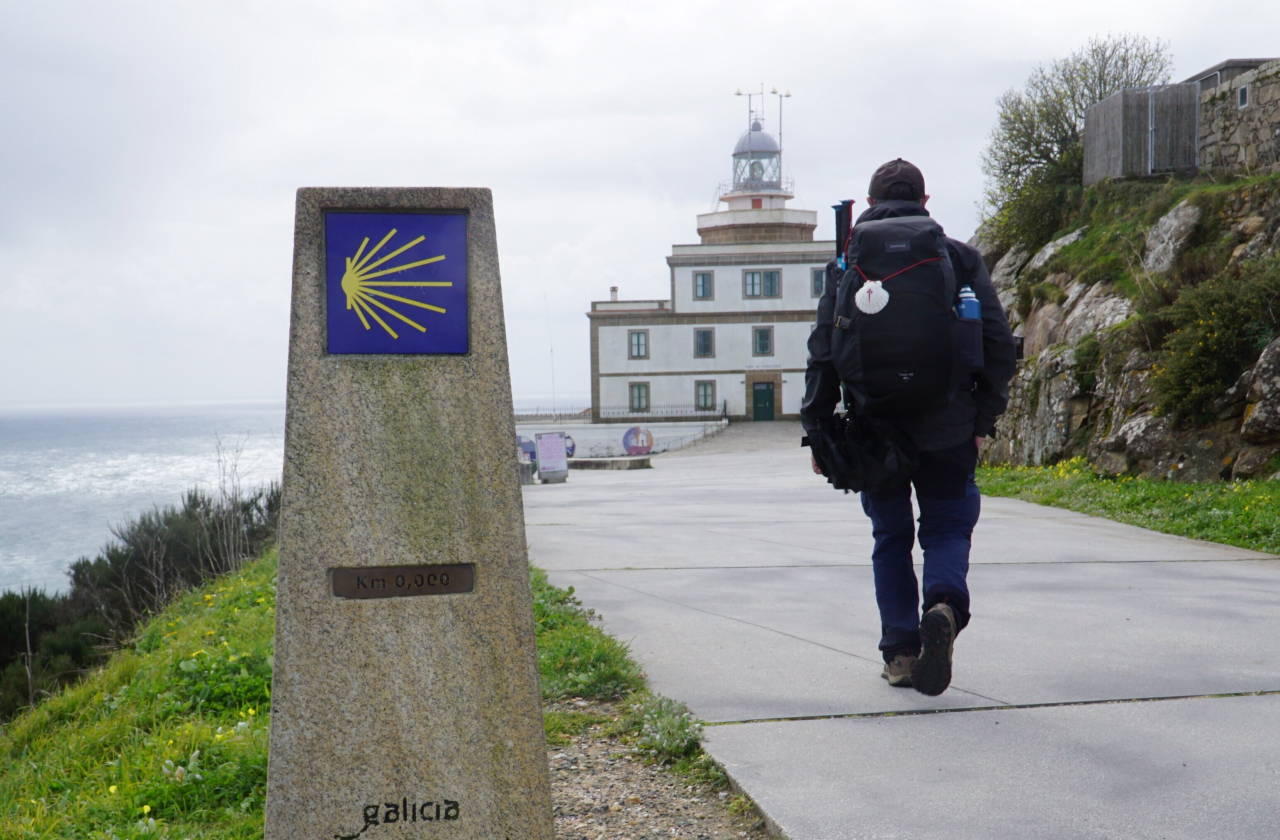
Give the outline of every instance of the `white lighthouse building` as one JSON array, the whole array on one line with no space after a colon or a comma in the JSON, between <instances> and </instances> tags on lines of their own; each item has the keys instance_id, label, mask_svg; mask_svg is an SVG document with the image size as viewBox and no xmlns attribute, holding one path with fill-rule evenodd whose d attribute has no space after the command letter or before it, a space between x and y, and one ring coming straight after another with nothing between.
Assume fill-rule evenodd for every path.
<instances>
[{"instance_id":1,"label":"white lighthouse building","mask_svg":"<svg viewBox=\"0 0 1280 840\"><path fill-rule=\"evenodd\" d=\"M834 256L834 241L813 241L817 212L786 208L793 196L791 181L782 177L782 148L754 119L733 150L733 181L722 185L719 201L728 208L696 216L700 244L673 245L667 261L670 271L670 299L618 301L615 288L610 300L591 303L592 419L597 422L626 418L660 420L725 414L735 420L768 420L797 417L804 390L807 341L822 288L825 266Z\"/></svg>"}]
</instances>

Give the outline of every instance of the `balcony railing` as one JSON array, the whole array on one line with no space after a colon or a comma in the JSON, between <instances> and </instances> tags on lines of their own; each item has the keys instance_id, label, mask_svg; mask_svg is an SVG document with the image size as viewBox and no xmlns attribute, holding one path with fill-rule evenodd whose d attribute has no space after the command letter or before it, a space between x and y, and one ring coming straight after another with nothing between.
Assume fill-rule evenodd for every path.
<instances>
[{"instance_id":1,"label":"balcony railing","mask_svg":"<svg viewBox=\"0 0 1280 840\"><path fill-rule=\"evenodd\" d=\"M728 418L727 401L723 401L710 407L700 407L692 403L674 404L652 404L646 409L638 409L627 406L601 406L599 421L604 422L683 420L707 420L711 421ZM522 407L515 412L515 422L523 424L552 424L559 425L588 424L593 422L592 409L580 407Z\"/></svg>"},{"instance_id":2,"label":"balcony railing","mask_svg":"<svg viewBox=\"0 0 1280 840\"><path fill-rule=\"evenodd\" d=\"M520 423L544 423L559 424L592 423L591 407L577 406L560 407L520 407L515 412L515 422Z\"/></svg>"},{"instance_id":3,"label":"balcony railing","mask_svg":"<svg viewBox=\"0 0 1280 840\"><path fill-rule=\"evenodd\" d=\"M727 418L727 400L709 407L700 407L694 404L651 404L647 409L639 409L628 406L601 406L600 411L600 420L614 422L626 420L649 421L678 419L713 420Z\"/></svg>"}]
</instances>

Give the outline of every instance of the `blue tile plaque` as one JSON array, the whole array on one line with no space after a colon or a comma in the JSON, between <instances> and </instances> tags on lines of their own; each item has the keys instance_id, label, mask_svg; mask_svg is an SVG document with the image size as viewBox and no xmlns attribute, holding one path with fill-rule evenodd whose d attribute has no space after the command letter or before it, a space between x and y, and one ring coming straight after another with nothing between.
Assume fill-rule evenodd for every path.
<instances>
[{"instance_id":1,"label":"blue tile plaque","mask_svg":"<svg viewBox=\"0 0 1280 840\"><path fill-rule=\"evenodd\" d=\"M464 354L468 352L467 220L464 214L352 213L331 212L325 215L325 252L328 352L332 354Z\"/></svg>"}]
</instances>

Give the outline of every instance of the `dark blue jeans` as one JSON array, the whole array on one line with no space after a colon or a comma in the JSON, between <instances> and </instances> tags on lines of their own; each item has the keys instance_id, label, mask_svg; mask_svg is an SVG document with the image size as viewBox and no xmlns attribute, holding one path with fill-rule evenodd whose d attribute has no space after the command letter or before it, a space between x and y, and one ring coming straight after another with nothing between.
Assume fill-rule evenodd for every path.
<instances>
[{"instance_id":1,"label":"dark blue jeans","mask_svg":"<svg viewBox=\"0 0 1280 840\"><path fill-rule=\"evenodd\" d=\"M872 559L877 600L883 633L879 647L886 662L901 653L920 654L920 594L912 560L916 534L910 490L914 486L920 512L918 539L924 555L923 610L944 601L953 609L959 630L968 624L970 600L966 582L972 533L980 514L980 495L973 476L977 460L977 447L971 442L940 451L920 453L918 469L912 474L910 482L899 489L861 494L863 508L873 524L874 547Z\"/></svg>"}]
</instances>

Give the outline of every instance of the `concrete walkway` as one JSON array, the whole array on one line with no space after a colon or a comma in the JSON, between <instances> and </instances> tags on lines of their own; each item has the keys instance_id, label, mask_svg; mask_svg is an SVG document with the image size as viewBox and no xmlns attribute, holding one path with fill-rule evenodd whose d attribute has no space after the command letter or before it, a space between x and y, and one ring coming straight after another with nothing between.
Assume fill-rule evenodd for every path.
<instances>
[{"instance_id":1,"label":"concrete walkway","mask_svg":"<svg viewBox=\"0 0 1280 840\"><path fill-rule=\"evenodd\" d=\"M524 488L531 559L604 615L606 629L630 643L656 691L686 702L708 725L704 744L784 835L795 840L850 838L1239 838L1280 837L1280 693L1280 638L1280 561L1244 550L1177 538L1078 514L1005 499L985 498L972 559L973 621L957 643L953 685L937 699L889 686L879 678L878 625L870 568L871 532L854 495L839 494L810 472L796 424L743 424L694 449L656 458L652 471L572 474L568 484Z\"/></svg>"}]
</instances>

